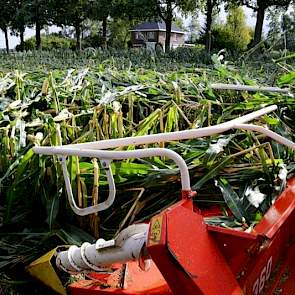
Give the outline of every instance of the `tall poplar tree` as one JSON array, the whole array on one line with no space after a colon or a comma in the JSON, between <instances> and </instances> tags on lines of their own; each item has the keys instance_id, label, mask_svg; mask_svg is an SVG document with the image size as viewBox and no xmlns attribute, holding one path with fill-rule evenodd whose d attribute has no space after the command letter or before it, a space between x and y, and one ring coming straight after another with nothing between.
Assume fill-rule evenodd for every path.
<instances>
[{"instance_id":1,"label":"tall poplar tree","mask_svg":"<svg viewBox=\"0 0 295 295\"><path fill-rule=\"evenodd\" d=\"M265 14L267 9L274 6L277 7L283 7L287 8L291 2L291 0L241 0L241 4L246 6L247 7L252 9L253 11L257 13L256 20L255 32L254 35L253 46L255 46L261 42L262 38L263 24L264 24Z\"/></svg>"}]
</instances>

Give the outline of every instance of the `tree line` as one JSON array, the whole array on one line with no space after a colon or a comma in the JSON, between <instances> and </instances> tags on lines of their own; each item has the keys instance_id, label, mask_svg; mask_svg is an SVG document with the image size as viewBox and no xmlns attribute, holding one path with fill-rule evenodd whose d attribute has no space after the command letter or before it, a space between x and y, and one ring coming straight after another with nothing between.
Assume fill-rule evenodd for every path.
<instances>
[{"instance_id":1,"label":"tree line","mask_svg":"<svg viewBox=\"0 0 295 295\"><path fill-rule=\"evenodd\" d=\"M83 22L88 19L102 22L102 38L106 43L108 19L122 19L143 21L144 20L160 20L166 23L166 33L165 48L169 51L170 45L172 23L178 11L184 14L194 13L198 11L205 13L206 18L204 34L204 39L206 50L210 52L212 45L212 27L214 14L219 10L222 5L227 9L232 6L245 6L252 9L256 14L256 24L252 46L255 46L261 42L263 26L267 9L272 7L277 8L287 9L292 0L0 0L0 29L4 32L7 52L9 52L8 31L9 30L20 38L20 50L24 51L24 33L26 27L35 27L36 50L41 48L41 30L47 26L54 25L61 26L71 26L75 29L76 43L76 49L81 50L81 30Z\"/></svg>"}]
</instances>

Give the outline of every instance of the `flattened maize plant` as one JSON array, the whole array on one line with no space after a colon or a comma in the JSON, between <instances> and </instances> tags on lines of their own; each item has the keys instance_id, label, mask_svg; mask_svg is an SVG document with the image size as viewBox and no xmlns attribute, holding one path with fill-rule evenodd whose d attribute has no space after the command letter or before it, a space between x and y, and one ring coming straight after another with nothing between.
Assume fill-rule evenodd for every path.
<instances>
[{"instance_id":1,"label":"flattened maize plant","mask_svg":"<svg viewBox=\"0 0 295 295\"><path fill-rule=\"evenodd\" d=\"M32 150L35 145L52 146L175 131L203 127L221 123L268 105L276 104L280 107L278 112L259 119L256 124L265 125L287 138L294 138L295 100L293 96L295 73L291 66L271 65L275 70L265 69L272 74L266 75L260 68L254 74L232 64L223 64L215 57L213 65L206 67L178 64L176 70L170 65L161 66L154 63L145 68L136 68L127 58L122 63L114 58L103 61L85 57L85 64L79 60L75 68L66 69L61 65L59 69L41 61L49 58L45 52L39 56L28 56L21 69L13 71L0 71L0 219L2 231L0 235L0 270L26 263L37 257L43 250L61 242L75 244L100 236L111 238L120 230L133 222L146 220L177 200L180 186L178 168L167 159L158 157L113 162L112 167L118 192L115 204L108 210L87 218L79 219L72 214L67 205L61 168L57 158L35 155ZM293 152L253 132L234 131L223 135L178 142L158 143L153 146L166 147L179 153L189 166L193 189L199 192L195 201L203 208L213 203L224 208L224 215L217 218L208 218L207 223L247 230L257 222L283 189L289 176L293 173L295 165ZM68 167L75 197L80 208L98 203L106 197L108 188L105 171L97 159L69 157ZM278 87L289 87L289 92L283 93L254 92L217 89L211 86L217 83L241 84L253 86L269 83L271 78ZM54 62L69 62L69 58L55 57ZM39 61L40 68L31 69L30 65Z\"/></svg>"}]
</instances>

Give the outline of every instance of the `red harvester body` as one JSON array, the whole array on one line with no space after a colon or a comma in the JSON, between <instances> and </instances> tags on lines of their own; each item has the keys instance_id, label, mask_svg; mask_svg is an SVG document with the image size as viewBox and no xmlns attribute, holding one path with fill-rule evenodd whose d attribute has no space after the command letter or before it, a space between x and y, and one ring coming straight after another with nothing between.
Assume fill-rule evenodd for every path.
<instances>
[{"instance_id":1,"label":"red harvester body","mask_svg":"<svg viewBox=\"0 0 295 295\"><path fill-rule=\"evenodd\" d=\"M132 262L119 266L117 271L110 275L90 274L89 279L77 282L69 286L70 294L75 295L130 294L173 294L190 295L204 294L208 295L229 294L275 294L290 295L295 294L295 246L294 242L295 234L295 179L291 179L285 190L250 233L214 226L206 225L201 211L194 207L191 199L184 199L151 219L147 248L152 260L151 265L148 271L144 271L139 267L137 262Z\"/></svg>"}]
</instances>

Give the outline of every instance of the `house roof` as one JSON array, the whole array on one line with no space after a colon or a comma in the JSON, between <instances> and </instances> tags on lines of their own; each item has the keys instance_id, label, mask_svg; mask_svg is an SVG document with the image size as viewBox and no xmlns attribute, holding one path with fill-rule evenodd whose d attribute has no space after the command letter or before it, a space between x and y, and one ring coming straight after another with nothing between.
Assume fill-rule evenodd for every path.
<instances>
[{"instance_id":1,"label":"house roof","mask_svg":"<svg viewBox=\"0 0 295 295\"><path fill-rule=\"evenodd\" d=\"M162 31L166 32L166 24L163 22L147 22L136 25L133 29L129 30L134 32L139 31ZM184 34L185 34L185 32L179 28L173 23L172 24L171 32L175 33Z\"/></svg>"}]
</instances>

